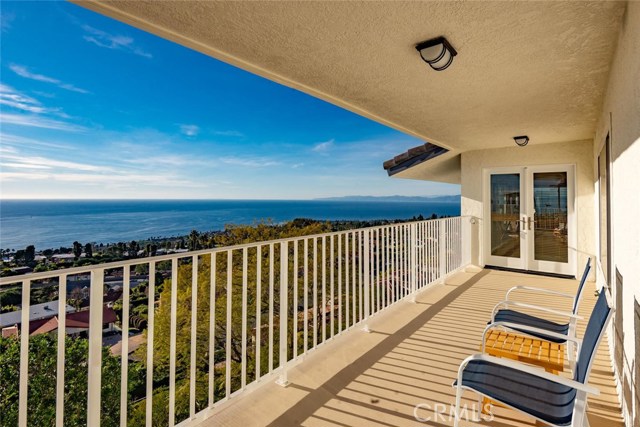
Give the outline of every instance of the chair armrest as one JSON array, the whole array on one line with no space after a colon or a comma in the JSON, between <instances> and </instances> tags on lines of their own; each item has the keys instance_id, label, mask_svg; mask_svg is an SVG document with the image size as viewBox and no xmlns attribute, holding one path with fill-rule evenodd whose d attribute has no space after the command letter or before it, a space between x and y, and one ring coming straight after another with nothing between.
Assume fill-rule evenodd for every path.
<instances>
[{"instance_id":1,"label":"chair armrest","mask_svg":"<svg viewBox=\"0 0 640 427\"><path fill-rule=\"evenodd\" d=\"M600 395L599 389L568 378L552 374L538 367L528 365L508 359L500 358L484 354L473 354L465 359L461 364L458 371L458 384L462 384L462 374L469 362L477 360L488 362L521 371L550 381L560 384L588 393L595 395Z\"/></svg>"},{"instance_id":2,"label":"chair armrest","mask_svg":"<svg viewBox=\"0 0 640 427\"><path fill-rule=\"evenodd\" d=\"M516 286L511 288L507 291L505 299L508 300L511 293L518 290L524 290L536 292L543 293L550 295L574 299L576 295L567 294L547 289L527 286L521 286Z\"/></svg>"},{"instance_id":3,"label":"chair armrest","mask_svg":"<svg viewBox=\"0 0 640 427\"><path fill-rule=\"evenodd\" d=\"M585 319L582 316L569 312L558 310L553 309L546 307L535 305L518 302L514 301L505 300L498 303L494 308L492 312L491 321L495 321L495 316L501 307L507 308L510 306L514 306L522 308L526 308L534 310L567 317L577 320L581 320Z\"/></svg>"}]
</instances>

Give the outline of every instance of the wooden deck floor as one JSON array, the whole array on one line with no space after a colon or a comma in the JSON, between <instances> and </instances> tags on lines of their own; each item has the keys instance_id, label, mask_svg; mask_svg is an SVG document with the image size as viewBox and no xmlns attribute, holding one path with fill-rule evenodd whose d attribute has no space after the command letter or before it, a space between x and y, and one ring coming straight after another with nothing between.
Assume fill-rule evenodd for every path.
<instances>
[{"instance_id":1,"label":"wooden deck floor","mask_svg":"<svg viewBox=\"0 0 640 427\"><path fill-rule=\"evenodd\" d=\"M418 295L416 303L403 302L370 320L371 334L356 329L330 342L306 357L305 361L290 370L288 388L283 388L271 382L223 405L202 422L202 426L386 426L450 426L454 423L447 413L455 397L452 385L460 362L469 355L478 351L482 333L494 305L503 298L508 287L520 284L540 286L573 293L577 287L577 281L490 270L469 270L450 277L444 285L437 285ZM600 389L601 396L590 397L588 414L591 427L623 427L607 345L603 340L592 371L590 383ZM463 425L512 426L534 426L534 420L506 408L494 408L493 422L467 423ZM587 317L594 303L593 283L589 284L579 313ZM570 310L570 301L551 301L524 295L523 300L531 302L543 302L555 307ZM413 414L417 404L424 404L418 415L430 421L418 422ZM466 404L476 404L476 394L465 393ZM581 336L585 325L583 321L578 329ZM433 410L446 413L439 416Z\"/></svg>"}]
</instances>

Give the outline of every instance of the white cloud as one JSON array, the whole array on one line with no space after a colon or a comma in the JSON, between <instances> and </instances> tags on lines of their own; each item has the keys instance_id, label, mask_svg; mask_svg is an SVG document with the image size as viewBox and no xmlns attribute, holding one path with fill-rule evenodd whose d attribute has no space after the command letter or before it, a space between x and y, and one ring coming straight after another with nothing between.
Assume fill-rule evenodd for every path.
<instances>
[{"instance_id":1,"label":"white cloud","mask_svg":"<svg viewBox=\"0 0 640 427\"><path fill-rule=\"evenodd\" d=\"M36 104L40 103L36 100L26 95L20 93L10 86L2 83L0 83L0 97L13 100L13 101L27 103Z\"/></svg>"},{"instance_id":2,"label":"white cloud","mask_svg":"<svg viewBox=\"0 0 640 427\"><path fill-rule=\"evenodd\" d=\"M9 154L3 156L1 165L4 167L14 167L38 169L53 169L57 168L62 169L67 169L79 171L100 172L109 173L114 172L114 168L77 162L65 161L42 157L25 156ZM7 160L11 162L6 163Z\"/></svg>"},{"instance_id":3,"label":"white cloud","mask_svg":"<svg viewBox=\"0 0 640 427\"><path fill-rule=\"evenodd\" d=\"M142 174L107 174L85 173L64 173L42 172L3 172L0 172L0 178L4 181L19 181L23 180L42 181L56 181L87 185L98 185L102 186L123 185L135 188L141 185L150 185L174 187L193 187L197 188L206 187L204 183L196 183L187 180L177 179L175 176L158 174L154 175Z\"/></svg>"},{"instance_id":4,"label":"white cloud","mask_svg":"<svg viewBox=\"0 0 640 427\"><path fill-rule=\"evenodd\" d=\"M0 141L6 149L10 145L14 145L20 147L40 147L53 148L57 150L61 149L68 150L75 150L76 148L70 145L61 143L37 140L24 137L16 135L8 134L0 131Z\"/></svg>"},{"instance_id":5,"label":"white cloud","mask_svg":"<svg viewBox=\"0 0 640 427\"><path fill-rule=\"evenodd\" d=\"M50 167L42 165L32 165L20 163L2 162L0 162L0 166L4 168L31 169L50 169Z\"/></svg>"},{"instance_id":6,"label":"white cloud","mask_svg":"<svg viewBox=\"0 0 640 427\"><path fill-rule=\"evenodd\" d=\"M4 181L29 180L45 180L49 178L49 175L45 173L21 172L5 172L0 172L0 177Z\"/></svg>"},{"instance_id":7,"label":"white cloud","mask_svg":"<svg viewBox=\"0 0 640 427\"><path fill-rule=\"evenodd\" d=\"M61 82L54 78L50 77L40 74L33 73L28 70L27 67L16 64L11 64L10 69L20 76L26 78L38 81L50 83L58 84Z\"/></svg>"},{"instance_id":8,"label":"white cloud","mask_svg":"<svg viewBox=\"0 0 640 427\"><path fill-rule=\"evenodd\" d=\"M205 186L199 181L194 181L177 176L173 172L161 173L156 172L150 173L144 170L127 167L118 167L116 163L107 165L93 164L88 162L60 160L48 157L18 154L17 150L11 147L9 151L4 152L0 161L0 177L3 181L14 182L26 180L48 182L63 182L78 185L98 185L104 188L135 188L139 186L159 186L199 188Z\"/></svg>"},{"instance_id":9,"label":"white cloud","mask_svg":"<svg viewBox=\"0 0 640 427\"><path fill-rule=\"evenodd\" d=\"M21 65L15 64L10 64L9 68L21 77L42 82L54 84L63 89L76 92L85 94L90 93L86 90L67 83L65 83L55 78L44 75L31 72L27 67Z\"/></svg>"},{"instance_id":10,"label":"white cloud","mask_svg":"<svg viewBox=\"0 0 640 427\"><path fill-rule=\"evenodd\" d=\"M335 141L336 140L332 139L327 141L318 143L313 146L312 151L322 153L324 153L328 151L332 148L333 148Z\"/></svg>"},{"instance_id":11,"label":"white cloud","mask_svg":"<svg viewBox=\"0 0 640 427\"><path fill-rule=\"evenodd\" d=\"M40 91L33 91L33 93L42 97L47 98L55 98L55 96L53 93Z\"/></svg>"},{"instance_id":12,"label":"white cloud","mask_svg":"<svg viewBox=\"0 0 640 427\"><path fill-rule=\"evenodd\" d=\"M187 156L177 155L164 155L160 156L156 156L139 158L130 158L123 160L126 162L132 164L138 164L146 166L150 168L165 166L188 166L192 167L197 166L213 166L215 162Z\"/></svg>"},{"instance_id":13,"label":"white cloud","mask_svg":"<svg viewBox=\"0 0 640 427\"><path fill-rule=\"evenodd\" d=\"M19 92L7 85L0 83L0 104L28 113L41 114L49 114L64 118L69 118L69 116L58 108L49 108L44 106L37 100Z\"/></svg>"},{"instance_id":14,"label":"white cloud","mask_svg":"<svg viewBox=\"0 0 640 427\"><path fill-rule=\"evenodd\" d=\"M18 151L13 147L9 146L2 144L4 145L0 145L0 153L15 153ZM0 138L0 140L0 141L5 142L1 140Z\"/></svg>"},{"instance_id":15,"label":"white cloud","mask_svg":"<svg viewBox=\"0 0 640 427\"><path fill-rule=\"evenodd\" d=\"M58 112L58 110L49 109L42 106L40 102L33 98L18 92L10 86L0 83L0 104L26 112L40 114L51 112Z\"/></svg>"},{"instance_id":16,"label":"white cloud","mask_svg":"<svg viewBox=\"0 0 640 427\"><path fill-rule=\"evenodd\" d=\"M84 127L38 116L30 115L10 114L0 113L0 121L4 124L10 124L19 126L43 128L47 129L74 132L81 132L86 130Z\"/></svg>"},{"instance_id":17,"label":"white cloud","mask_svg":"<svg viewBox=\"0 0 640 427\"><path fill-rule=\"evenodd\" d=\"M224 136L239 137L244 137L245 135L241 132L233 130L227 130L223 131L218 131L212 132L216 135Z\"/></svg>"},{"instance_id":18,"label":"white cloud","mask_svg":"<svg viewBox=\"0 0 640 427\"><path fill-rule=\"evenodd\" d=\"M94 44L97 46L109 49L122 50L147 58L152 58L152 55L134 44L134 40L132 37L120 35L114 35L87 25L83 25L82 29L88 34L82 37L87 41Z\"/></svg>"},{"instance_id":19,"label":"white cloud","mask_svg":"<svg viewBox=\"0 0 640 427\"><path fill-rule=\"evenodd\" d=\"M182 124L181 126L180 124L180 129L181 133L187 136L192 137L198 135L200 128L196 125Z\"/></svg>"},{"instance_id":20,"label":"white cloud","mask_svg":"<svg viewBox=\"0 0 640 427\"><path fill-rule=\"evenodd\" d=\"M15 18L15 13L0 12L0 31L2 32L6 32L10 29Z\"/></svg>"},{"instance_id":21,"label":"white cloud","mask_svg":"<svg viewBox=\"0 0 640 427\"><path fill-rule=\"evenodd\" d=\"M225 157L220 159L223 163L231 165L256 168L263 167L277 166L281 164L281 162L266 158L251 158L229 157Z\"/></svg>"},{"instance_id":22,"label":"white cloud","mask_svg":"<svg viewBox=\"0 0 640 427\"><path fill-rule=\"evenodd\" d=\"M0 104L25 111L38 114L47 112L45 108L35 105L20 102L5 98L0 96Z\"/></svg>"}]
</instances>

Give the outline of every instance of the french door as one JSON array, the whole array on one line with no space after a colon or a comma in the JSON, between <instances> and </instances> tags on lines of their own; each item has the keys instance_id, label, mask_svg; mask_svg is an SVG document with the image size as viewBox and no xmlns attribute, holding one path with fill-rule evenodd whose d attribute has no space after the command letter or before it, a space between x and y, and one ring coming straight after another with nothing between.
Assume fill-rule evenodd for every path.
<instances>
[{"instance_id":1,"label":"french door","mask_svg":"<svg viewBox=\"0 0 640 427\"><path fill-rule=\"evenodd\" d=\"M485 170L484 183L485 218L484 225L484 261L486 265L575 276L576 243L575 211L574 167L570 165L550 165L545 166L498 168Z\"/></svg>"}]
</instances>

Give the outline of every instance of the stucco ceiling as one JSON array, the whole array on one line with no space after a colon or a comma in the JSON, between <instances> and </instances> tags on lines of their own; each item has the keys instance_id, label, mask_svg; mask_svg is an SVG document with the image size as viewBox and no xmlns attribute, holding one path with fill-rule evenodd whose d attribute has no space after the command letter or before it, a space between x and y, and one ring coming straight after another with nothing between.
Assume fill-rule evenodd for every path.
<instances>
[{"instance_id":1,"label":"stucco ceiling","mask_svg":"<svg viewBox=\"0 0 640 427\"><path fill-rule=\"evenodd\" d=\"M134 1L83 1L79 4L325 100L451 150L451 155L471 149L512 145L514 135L528 134L533 144L592 139L601 106L609 69L625 4L617 2L313 2ZM415 43L444 34L459 52L450 68L442 72L432 71L420 58L414 47Z\"/></svg>"}]
</instances>

